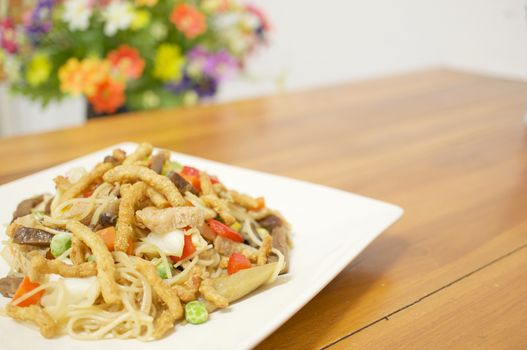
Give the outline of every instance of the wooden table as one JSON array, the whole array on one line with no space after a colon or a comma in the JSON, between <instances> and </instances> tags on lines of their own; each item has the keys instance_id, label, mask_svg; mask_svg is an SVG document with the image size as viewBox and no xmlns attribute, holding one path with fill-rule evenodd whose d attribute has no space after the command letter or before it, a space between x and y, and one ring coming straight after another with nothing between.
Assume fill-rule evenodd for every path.
<instances>
[{"instance_id":1,"label":"wooden table","mask_svg":"<svg viewBox=\"0 0 527 350\"><path fill-rule=\"evenodd\" d=\"M39 135L0 140L0 182L6 182L46 167L125 140L139 141L147 140L158 146L259 170L325 184L398 204L406 210L404 217L374 242L312 301L260 345L260 349L362 348L381 349L473 349L527 349L527 148L526 127L522 121L527 99L527 83L443 70L432 70L418 73L300 93L199 108L138 113L123 117L92 121L83 127Z\"/></svg>"}]
</instances>

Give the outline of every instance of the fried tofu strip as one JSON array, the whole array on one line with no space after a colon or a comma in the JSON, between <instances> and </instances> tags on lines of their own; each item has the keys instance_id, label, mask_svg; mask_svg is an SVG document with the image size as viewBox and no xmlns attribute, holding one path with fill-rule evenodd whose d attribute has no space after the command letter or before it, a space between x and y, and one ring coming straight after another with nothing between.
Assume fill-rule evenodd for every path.
<instances>
[{"instance_id":1,"label":"fried tofu strip","mask_svg":"<svg viewBox=\"0 0 527 350\"><path fill-rule=\"evenodd\" d=\"M120 165L124 161L126 157L126 153L123 150L119 149L114 149L111 156L107 156L104 158L104 162L107 163L111 163L115 165Z\"/></svg>"},{"instance_id":2,"label":"fried tofu strip","mask_svg":"<svg viewBox=\"0 0 527 350\"><path fill-rule=\"evenodd\" d=\"M166 305L171 315L175 320L180 319L183 315L183 309L180 300L176 291L174 290L159 277L153 264L145 260L138 258L134 259L134 264L137 270L143 275L159 297Z\"/></svg>"},{"instance_id":3,"label":"fried tofu strip","mask_svg":"<svg viewBox=\"0 0 527 350\"><path fill-rule=\"evenodd\" d=\"M205 172L200 172L200 180L201 190L202 194L200 198L205 202L205 204L217 212L225 223L228 225L230 225L237 221L232 215L229 210L228 206L224 199L220 199L217 195L215 190L211 182L209 175Z\"/></svg>"},{"instance_id":4,"label":"fried tofu strip","mask_svg":"<svg viewBox=\"0 0 527 350\"><path fill-rule=\"evenodd\" d=\"M204 279L201 283L199 290L205 299L209 301L219 308L226 308L229 304L228 299L223 296L215 289L213 285L214 281L211 279Z\"/></svg>"},{"instance_id":5,"label":"fried tofu strip","mask_svg":"<svg viewBox=\"0 0 527 350\"><path fill-rule=\"evenodd\" d=\"M221 218L225 224L230 225L234 224L236 221L235 217L230 213L227 203L224 200L220 199L215 195L205 195L200 197L204 203L218 213Z\"/></svg>"},{"instance_id":6,"label":"fried tofu strip","mask_svg":"<svg viewBox=\"0 0 527 350\"><path fill-rule=\"evenodd\" d=\"M225 186L221 183L216 183L212 185L215 192L218 196L222 196L226 193L228 192Z\"/></svg>"},{"instance_id":7,"label":"fried tofu strip","mask_svg":"<svg viewBox=\"0 0 527 350\"><path fill-rule=\"evenodd\" d=\"M166 310L164 310L159 317L156 318L154 322L154 330L153 335L154 339L159 339L163 337L169 331L174 327L174 324L175 320L170 311Z\"/></svg>"},{"instance_id":8,"label":"fried tofu strip","mask_svg":"<svg viewBox=\"0 0 527 350\"><path fill-rule=\"evenodd\" d=\"M74 198L78 196L82 193L94 182L102 178L105 173L109 170L115 166L111 163L100 163L95 166L93 170L80 178L79 181L72 185L64 192L60 198L61 202Z\"/></svg>"},{"instance_id":9,"label":"fried tofu strip","mask_svg":"<svg viewBox=\"0 0 527 350\"><path fill-rule=\"evenodd\" d=\"M136 214L137 221L145 225L149 229L154 232L160 233L164 233L172 231L176 229L181 229L188 226L197 227L203 224L204 220L204 212L201 208L195 207L182 207L159 209L151 207L147 207L137 211Z\"/></svg>"},{"instance_id":10,"label":"fried tofu strip","mask_svg":"<svg viewBox=\"0 0 527 350\"><path fill-rule=\"evenodd\" d=\"M30 321L34 323L39 327L41 335L46 338L51 338L57 335L59 331L59 327L55 321L42 307L37 305L33 305L26 307L20 307L9 304L6 307L6 314L16 320L23 321Z\"/></svg>"},{"instance_id":11,"label":"fried tofu strip","mask_svg":"<svg viewBox=\"0 0 527 350\"><path fill-rule=\"evenodd\" d=\"M259 205L258 206L258 201L254 198L248 195L239 193L235 191L231 190L229 192L233 201L238 204L248 209L257 209Z\"/></svg>"},{"instance_id":12,"label":"fried tofu strip","mask_svg":"<svg viewBox=\"0 0 527 350\"><path fill-rule=\"evenodd\" d=\"M72 277L81 278L93 276L97 275L97 267L95 262L87 262L77 265L69 265L59 260L50 260L45 258L39 254L34 254L31 259L31 267L33 271L37 276L43 274L57 274L66 277Z\"/></svg>"},{"instance_id":13,"label":"fried tofu strip","mask_svg":"<svg viewBox=\"0 0 527 350\"><path fill-rule=\"evenodd\" d=\"M170 204L166 198L160 193L151 187L147 187L146 192L146 194L152 203L158 208L166 208L170 207Z\"/></svg>"},{"instance_id":14,"label":"fried tofu strip","mask_svg":"<svg viewBox=\"0 0 527 350\"><path fill-rule=\"evenodd\" d=\"M125 159L122 164L125 165L129 165L133 164L137 161L138 161L142 160L147 157L152 153L153 147L151 144L147 143L141 143L136 150Z\"/></svg>"},{"instance_id":15,"label":"fried tofu strip","mask_svg":"<svg viewBox=\"0 0 527 350\"><path fill-rule=\"evenodd\" d=\"M185 201L173 182L165 176L157 174L155 171L145 167L134 165L122 165L116 167L104 174L103 180L110 183L136 182L142 181L166 197L170 204L174 207L184 205Z\"/></svg>"},{"instance_id":16,"label":"fried tofu strip","mask_svg":"<svg viewBox=\"0 0 527 350\"><path fill-rule=\"evenodd\" d=\"M55 184L56 190L62 192L66 192L72 185L64 176L60 175L56 177L53 180Z\"/></svg>"},{"instance_id":17,"label":"fried tofu strip","mask_svg":"<svg viewBox=\"0 0 527 350\"><path fill-rule=\"evenodd\" d=\"M119 213L116 225L116 229L115 250L126 252L130 243L135 241L134 236L133 224L135 217L135 208L138 202L144 197L147 186L142 182L136 182L135 184L129 187L124 187L121 189L122 195L119 205Z\"/></svg>"},{"instance_id":18,"label":"fried tofu strip","mask_svg":"<svg viewBox=\"0 0 527 350\"><path fill-rule=\"evenodd\" d=\"M77 221L67 221L66 228L89 247L96 258L97 276L99 282L101 286L101 292L105 302L110 304L120 302L120 293L115 278L115 269L113 257L107 248L102 238L89 229L88 227Z\"/></svg>"},{"instance_id":19,"label":"fried tofu strip","mask_svg":"<svg viewBox=\"0 0 527 350\"><path fill-rule=\"evenodd\" d=\"M70 258L72 261L74 265L79 265L85 262L85 259L88 247L79 239L73 236L72 241L71 250L70 254Z\"/></svg>"},{"instance_id":20,"label":"fried tofu strip","mask_svg":"<svg viewBox=\"0 0 527 350\"><path fill-rule=\"evenodd\" d=\"M211 181L209 176L206 172L202 171L201 171L199 176L200 178L200 184L202 195L216 195L216 192L215 192Z\"/></svg>"},{"instance_id":21,"label":"fried tofu strip","mask_svg":"<svg viewBox=\"0 0 527 350\"><path fill-rule=\"evenodd\" d=\"M262 239L262 246L259 248L257 256L257 265L264 265L267 263L267 259L271 251L272 247L273 240L272 236L268 234Z\"/></svg>"},{"instance_id":22,"label":"fried tofu strip","mask_svg":"<svg viewBox=\"0 0 527 350\"><path fill-rule=\"evenodd\" d=\"M171 288L175 289L180 299L184 302L188 302L194 300L196 300L200 285L202 280L201 275L202 271L199 266L192 267L192 269L188 278L183 285L176 284Z\"/></svg>"},{"instance_id":23,"label":"fried tofu strip","mask_svg":"<svg viewBox=\"0 0 527 350\"><path fill-rule=\"evenodd\" d=\"M229 239L224 238L218 235L214 240L213 245L214 243L214 249L224 256L230 256L234 252L242 254L247 257L250 261L255 262L257 261L258 257L259 250L258 250L251 246L246 244L242 243L235 242Z\"/></svg>"}]
</instances>

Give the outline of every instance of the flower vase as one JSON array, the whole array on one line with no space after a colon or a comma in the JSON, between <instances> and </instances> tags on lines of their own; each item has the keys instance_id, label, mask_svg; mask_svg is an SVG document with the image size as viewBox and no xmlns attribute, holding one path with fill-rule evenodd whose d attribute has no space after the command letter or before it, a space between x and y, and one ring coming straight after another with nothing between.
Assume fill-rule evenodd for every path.
<instances>
[{"instance_id":1,"label":"flower vase","mask_svg":"<svg viewBox=\"0 0 527 350\"><path fill-rule=\"evenodd\" d=\"M59 102L51 102L44 107L40 103L19 95L13 95L5 84L0 84L0 136L6 136L17 135L41 132L63 128L81 125L86 121L86 105L83 97L72 97L66 98Z\"/></svg>"}]
</instances>

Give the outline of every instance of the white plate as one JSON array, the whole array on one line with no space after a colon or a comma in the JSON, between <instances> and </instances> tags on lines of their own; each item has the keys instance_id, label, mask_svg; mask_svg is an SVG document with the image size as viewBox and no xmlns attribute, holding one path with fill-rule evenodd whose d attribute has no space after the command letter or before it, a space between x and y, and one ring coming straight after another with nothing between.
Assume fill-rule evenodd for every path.
<instances>
[{"instance_id":1,"label":"white plate","mask_svg":"<svg viewBox=\"0 0 527 350\"><path fill-rule=\"evenodd\" d=\"M0 348L5 349L30 349L34 347L45 350L77 349L96 350L127 350L154 349L159 350L180 348L205 349L245 349L253 347L279 327L319 292L325 286L378 235L402 215L402 209L393 205L350 193L314 184L240 168L173 152L173 158L184 164L191 165L217 175L228 187L251 194L265 196L267 205L281 211L293 226L294 248L291 253L290 273L279 278L274 284L234 304L224 311L213 313L209 321L199 326L187 325L178 325L171 335L159 341L144 343L134 340L77 341L66 336L50 340L43 339L37 331L21 325L8 318L0 317ZM92 167L113 149L119 147L129 152L135 148L135 144L127 143L115 146L40 172L4 185L0 186L0 223L8 223L18 201L40 193L53 191L53 178L76 166ZM4 276L7 271L7 264L2 260L0 264L0 276ZM4 305L9 300L0 296L0 304ZM5 241L5 233L1 232L1 239Z\"/></svg>"}]
</instances>

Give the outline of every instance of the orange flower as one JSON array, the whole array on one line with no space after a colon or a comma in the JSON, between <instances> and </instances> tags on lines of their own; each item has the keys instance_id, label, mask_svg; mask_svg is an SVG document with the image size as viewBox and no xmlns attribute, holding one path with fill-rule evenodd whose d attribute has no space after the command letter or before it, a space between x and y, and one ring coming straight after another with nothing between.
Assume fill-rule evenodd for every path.
<instances>
[{"instance_id":1,"label":"orange flower","mask_svg":"<svg viewBox=\"0 0 527 350\"><path fill-rule=\"evenodd\" d=\"M109 67L108 63L97 58L88 58L80 61L76 58L71 58L59 69L58 74L60 82L60 90L64 93L68 93L74 95L84 94L88 96L94 93L97 85L100 82L109 74Z\"/></svg>"},{"instance_id":2,"label":"orange flower","mask_svg":"<svg viewBox=\"0 0 527 350\"><path fill-rule=\"evenodd\" d=\"M140 56L138 50L134 48L127 45L122 45L117 49L109 52L107 57L109 61L112 68L116 69L120 74L129 79L136 79L140 77L143 72L145 66L145 62Z\"/></svg>"},{"instance_id":3,"label":"orange flower","mask_svg":"<svg viewBox=\"0 0 527 350\"><path fill-rule=\"evenodd\" d=\"M108 76L98 84L95 93L88 98L96 113L105 113L110 114L116 112L118 108L124 104L125 98L124 89L125 91L125 86L123 82L115 80Z\"/></svg>"},{"instance_id":4,"label":"orange flower","mask_svg":"<svg viewBox=\"0 0 527 350\"><path fill-rule=\"evenodd\" d=\"M170 19L175 25L178 30L184 33L185 36L190 39L194 38L204 33L207 27L204 14L199 11L195 6L187 4L181 3L174 7Z\"/></svg>"}]
</instances>

